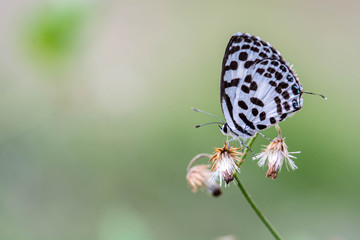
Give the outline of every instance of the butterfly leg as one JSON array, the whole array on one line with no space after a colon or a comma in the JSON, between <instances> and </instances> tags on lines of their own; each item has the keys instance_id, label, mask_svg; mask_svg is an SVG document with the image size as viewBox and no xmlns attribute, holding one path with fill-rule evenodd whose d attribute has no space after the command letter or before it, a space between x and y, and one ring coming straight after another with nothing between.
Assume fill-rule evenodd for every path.
<instances>
[{"instance_id":1,"label":"butterfly leg","mask_svg":"<svg viewBox=\"0 0 360 240\"><path fill-rule=\"evenodd\" d=\"M240 141L239 139L240 144L247 148L252 154L255 158L255 155L253 151L252 151L250 147L247 146L244 142L245 141Z\"/></svg>"},{"instance_id":2,"label":"butterfly leg","mask_svg":"<svg viewBox=\"0 0 360 240\"><path fill-rule=\"evenodd\" d=\"M234 137L230 140L229 141L227 137L227 142L228 144L233 141L239 139L236 137Z\"/></svg>"},{"instance_id":3,"label":"butterfly leg","mask_svg":"<svg viewBox=\"0 0 360 240\"><path fill-rule=\"evenodd\" d=\"M257 134L258 133L263 137L270 141L271 141L273 140L269 138L259 131L256 130Z\"/></svg>"}]
</instances>

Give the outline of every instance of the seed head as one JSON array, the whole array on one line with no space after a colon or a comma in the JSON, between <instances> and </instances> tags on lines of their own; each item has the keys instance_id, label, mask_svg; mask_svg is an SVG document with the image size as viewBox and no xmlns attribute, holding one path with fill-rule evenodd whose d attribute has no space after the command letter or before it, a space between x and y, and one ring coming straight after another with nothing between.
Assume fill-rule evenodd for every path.
<instances>
[{"instance_id":1,"label":"seed head","mask_svg":"<svg viewBox=\"0 0 360 240\"><path fill-rule=\"evenodd\" d=\"M297 169L297 167L291 158L297 158L294 156L290 155L290 153L301 153L299 152L288 152L288 148L286 144L285 145L285 140L281 136L280 128L277 125L277 129L279 133L279 136L270 142L270 143L263 152L254 157L253 160L258 159L258 166L264 166L267 159L268 165L268 169L266 177L276 179L279 171L284 163L284 161L288 169L288 165L293 170Z\"/></svg>"},{"instance_id":2,"label":"seed head","mask_svg":"<svg viewBox=\"0 0 360 240\"><path fill-rule=\"evenodd\" d=\"M192 163L198 159L199 158L205 156L210 156L207 154L199 154L191 161L189 165L188 170L186 177L188 183L192 188L192 190L195 194L198 190L198 188L202 188L205 189L210 192L213 196L217 197L217 196L221 195L221 190L219 185L215 182L213 182L209 181L211 175L210 166L209 164L205 165L198 165L191 167Z\"/></svg>"},{"instance_id":3,"label":"seed head","mask_svg":"<svg viewBox=\"0 0 360 240\"><path fill-rule=\"evenodd\" d=\"M223 148L215 148L215 152L213 156L212 156L210 160L213 164L211 170L214 173L211 177L211 181L215 182L218 178L221 186L222 180L223 178L227 185L228 184L234 179L234 175L233 177L234 172L240 172L239 163L244 161L237 156L243 154L236 151L240 150L240 148L230 147L229 149L226 142Z\"/></svg>"}]
</instances>

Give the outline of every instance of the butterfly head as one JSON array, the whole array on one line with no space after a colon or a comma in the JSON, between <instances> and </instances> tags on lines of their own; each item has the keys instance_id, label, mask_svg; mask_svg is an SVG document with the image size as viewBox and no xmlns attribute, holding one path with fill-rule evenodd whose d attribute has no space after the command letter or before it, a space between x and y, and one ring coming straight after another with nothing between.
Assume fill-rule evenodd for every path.
<instances>
[{"instance_id":1,"label":"butterfly head","mask_svg":"<svg viewBox=\"0 0 360 240\"><path fill-rule=\"evenodd\" d=\"M224 136L225 135L229 135L231 132L229 127L226 122L225 124L222 125L224 126L219 126L220 129Z\"/></svg>"}]
</instances>

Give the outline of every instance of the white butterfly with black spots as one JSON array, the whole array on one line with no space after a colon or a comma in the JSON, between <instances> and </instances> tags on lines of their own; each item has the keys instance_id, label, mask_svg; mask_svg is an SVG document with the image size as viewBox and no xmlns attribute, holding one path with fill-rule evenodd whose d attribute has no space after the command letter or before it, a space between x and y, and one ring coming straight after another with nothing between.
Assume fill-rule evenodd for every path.
<instances>
[{"instance_id":1,"label":"white butterfly with black spots","mask_svg":"<svg viewBox=\"0 0 360 240\"><path fill-rule=\"evenodd\" d=\"M302 108L303 102L302 95L303 89L296 75L286 61L282 58L281 54L268 43L263 41L258 37L253 36L249 34L237 33L231 37L226 49L222 65L220 93L221 106L226 122L221 129L224 134L232 136L243 141L255 135L255 133L274 125L279 122L284 120L291 115Z\"/></svg>"}]
</instances>

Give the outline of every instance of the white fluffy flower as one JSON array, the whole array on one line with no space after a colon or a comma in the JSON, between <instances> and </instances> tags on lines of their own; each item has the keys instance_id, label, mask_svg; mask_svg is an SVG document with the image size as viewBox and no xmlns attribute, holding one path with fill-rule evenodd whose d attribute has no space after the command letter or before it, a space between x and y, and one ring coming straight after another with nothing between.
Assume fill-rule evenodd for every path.
<instances>
[{"instance_id":1,"label":"white fluffy flower","mask_svg":"<svg viewBox=\"0 0 360 240\"><path fill-rule=\"evenodd\" d=\"M239 148L232 147L228 148L226 142L224 148L215 148L215 153L210 160L210 162L213 162L213 166L212 166L211 170L213 174L210 179L210 181L216 182L219 178L220 186L223 178L227 185L229 182L233 181L234 177L233 175L235 171L240 172L239 163L243 161L238 157L236 157L242 153L236 152L241 149Z\"/></svg>"},{"instance_id":2,"label":"white fluffy flower","mask_svg":"<svg viewBox=\"0 0 360 240\"><path fill-rule=\"evenodd\" d=\"M276 138L270 142L270 143L263 152L257 155L254 159L259 159L258 164L260 166L264 166L267 160L268 165L268 169L269 168L267 172L266 177L274 179L276 179L278 172L281 168L284 162L289 167L293 170L297 169L297 167L294 162L291 158L297 158L294 156L290 155L290 153L301 153L299 152L291 152L289 153L287 149L288 148L284 141L279 132L279 137Z\"/></svg>"}]
</instances>

